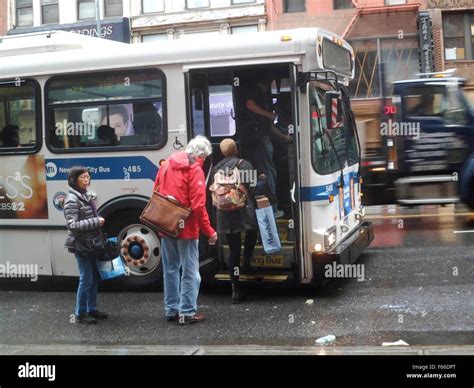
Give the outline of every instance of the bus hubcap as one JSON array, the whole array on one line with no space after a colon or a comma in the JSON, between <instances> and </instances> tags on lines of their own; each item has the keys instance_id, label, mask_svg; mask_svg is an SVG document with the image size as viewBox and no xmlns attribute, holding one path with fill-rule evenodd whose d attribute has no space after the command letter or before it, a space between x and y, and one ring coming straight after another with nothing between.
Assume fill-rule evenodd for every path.
<instances>
[{"instance_id":1,"label":"bus hubcap","mask_svg":"<svg viewBox=\"0 0 474 388\"><path fill-rule=\"evenodd\" d=\"M140 224L134 224L126 227L119 233L118 238L121 248L121 255L129 269L131 274L141 276L146 275L153 271L160 263L160 241L153 231L145 226Z\"/></svg>"}]
</instances>

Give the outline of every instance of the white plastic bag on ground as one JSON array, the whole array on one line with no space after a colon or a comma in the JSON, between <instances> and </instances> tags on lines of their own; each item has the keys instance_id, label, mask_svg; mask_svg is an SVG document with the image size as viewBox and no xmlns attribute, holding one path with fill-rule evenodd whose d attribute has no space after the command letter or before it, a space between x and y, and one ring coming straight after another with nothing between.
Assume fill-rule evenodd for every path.
<instances>
[{"instance_id":1,"label":"white plastic bag on ground","mask_svg":"<svg viewBox=\"0 0 474 388\"><path fill-rule=\"evenodd\" d=\"M326 344L334 341L337 338L333 335L329 335L319 338L315 341L317 345L318 344Z\"/></svg>"},{"instance_id":2,"label":"white plastic bag on ground","mask_svg":"<svg viewBox=\"0 0 474 388\"><path fill-rule=\"evenodd\" d=\"M384 342L383 341L382 346L409 346L409 344L404 341L400 339L398 341L394 342Z\"/></svg>"}]
</instances>

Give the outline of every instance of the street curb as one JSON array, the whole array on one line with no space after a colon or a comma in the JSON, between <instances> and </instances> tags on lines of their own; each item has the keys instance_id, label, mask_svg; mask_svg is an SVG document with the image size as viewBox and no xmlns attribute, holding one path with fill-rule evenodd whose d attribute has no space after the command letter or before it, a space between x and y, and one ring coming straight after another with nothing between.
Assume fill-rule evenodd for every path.
<instances>
[{"instance_id":1,"label":"street curb","mask_svg":"<svg viewBox=\"0 0 474 388\"><path fill-rule=\"evenodd\" d=\"M0 345L0 355L4 356L9 355L20 356L41 355L45 356L68 355L159 355L163 356L170 355L239 355L243 356L268 355L373 355L381 356L406 355L418 356L431 355L443 356L454 355L474 355L474 346L437 346L415 347L406 346L384 347L369 346L365 347L327 346L302 347L274 346L171 346L149 345L129 345L125 346L105 345L4 345Z\"/></svg>"}]
</instances>

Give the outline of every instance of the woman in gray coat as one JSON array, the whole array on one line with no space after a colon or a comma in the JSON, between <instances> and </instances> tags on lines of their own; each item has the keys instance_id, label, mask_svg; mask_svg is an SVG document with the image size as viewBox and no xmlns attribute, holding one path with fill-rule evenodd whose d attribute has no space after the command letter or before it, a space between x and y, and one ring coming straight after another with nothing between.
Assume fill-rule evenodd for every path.
<instances>
[{"instance_id":1,"label":"woman in gray coat","mask_svg":"<svg viewBox=\"0 0 474 388\"><path fill-rule=\"evenodd\" d=\"M85 245L100 235L100 228L105 222L104 218L99 216L96 207L93 195L86 190L90 184L90 175L88 169L82 166L75 166L70 169L68 180L69 188L69 194L65 200L64 209L64 214L67 222L68 234L66 242L66 246L70 252L74 253L77 261L80 275L75 311L76 321L80 323L92 324L97 322L97 319L104 319L108 317L108 314L97 310L96 305L98 286L100 276L97 269L96 257L90 254L85 254L81 252Z\"/></svg>"}]
</instances>

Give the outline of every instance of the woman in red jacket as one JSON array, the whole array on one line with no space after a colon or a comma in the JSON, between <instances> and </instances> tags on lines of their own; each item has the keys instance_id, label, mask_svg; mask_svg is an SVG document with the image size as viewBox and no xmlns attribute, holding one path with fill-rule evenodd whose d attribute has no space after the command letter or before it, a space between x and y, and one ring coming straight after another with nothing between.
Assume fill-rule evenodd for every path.
<instances>
[{"instance_id":1,"label":"woman in red jacket","mask_svg":"<svg viewBox=\"0 0 474 388\"><path fill-rule=\"evenodd\" d=\"M197 313L197 301L201 279L199 272L199 257L198 246L200 229L209 239L209 244L214 245L217 240L217 234L211 225L206 208L206 185L204 173L202 167L205 160L213 151L209 140L203 136L198 135L188 143L185 151L174 153L160 168L155 181L154 189L158 188L160 193L166 196L172 196L185 206L190 207L192 211L178 239L165 236L161 239L164 280L164 294L165 314L168 321L177 321L182 324L202 322L206 317L201 313Z\"/></svg>"}]
</instances>

